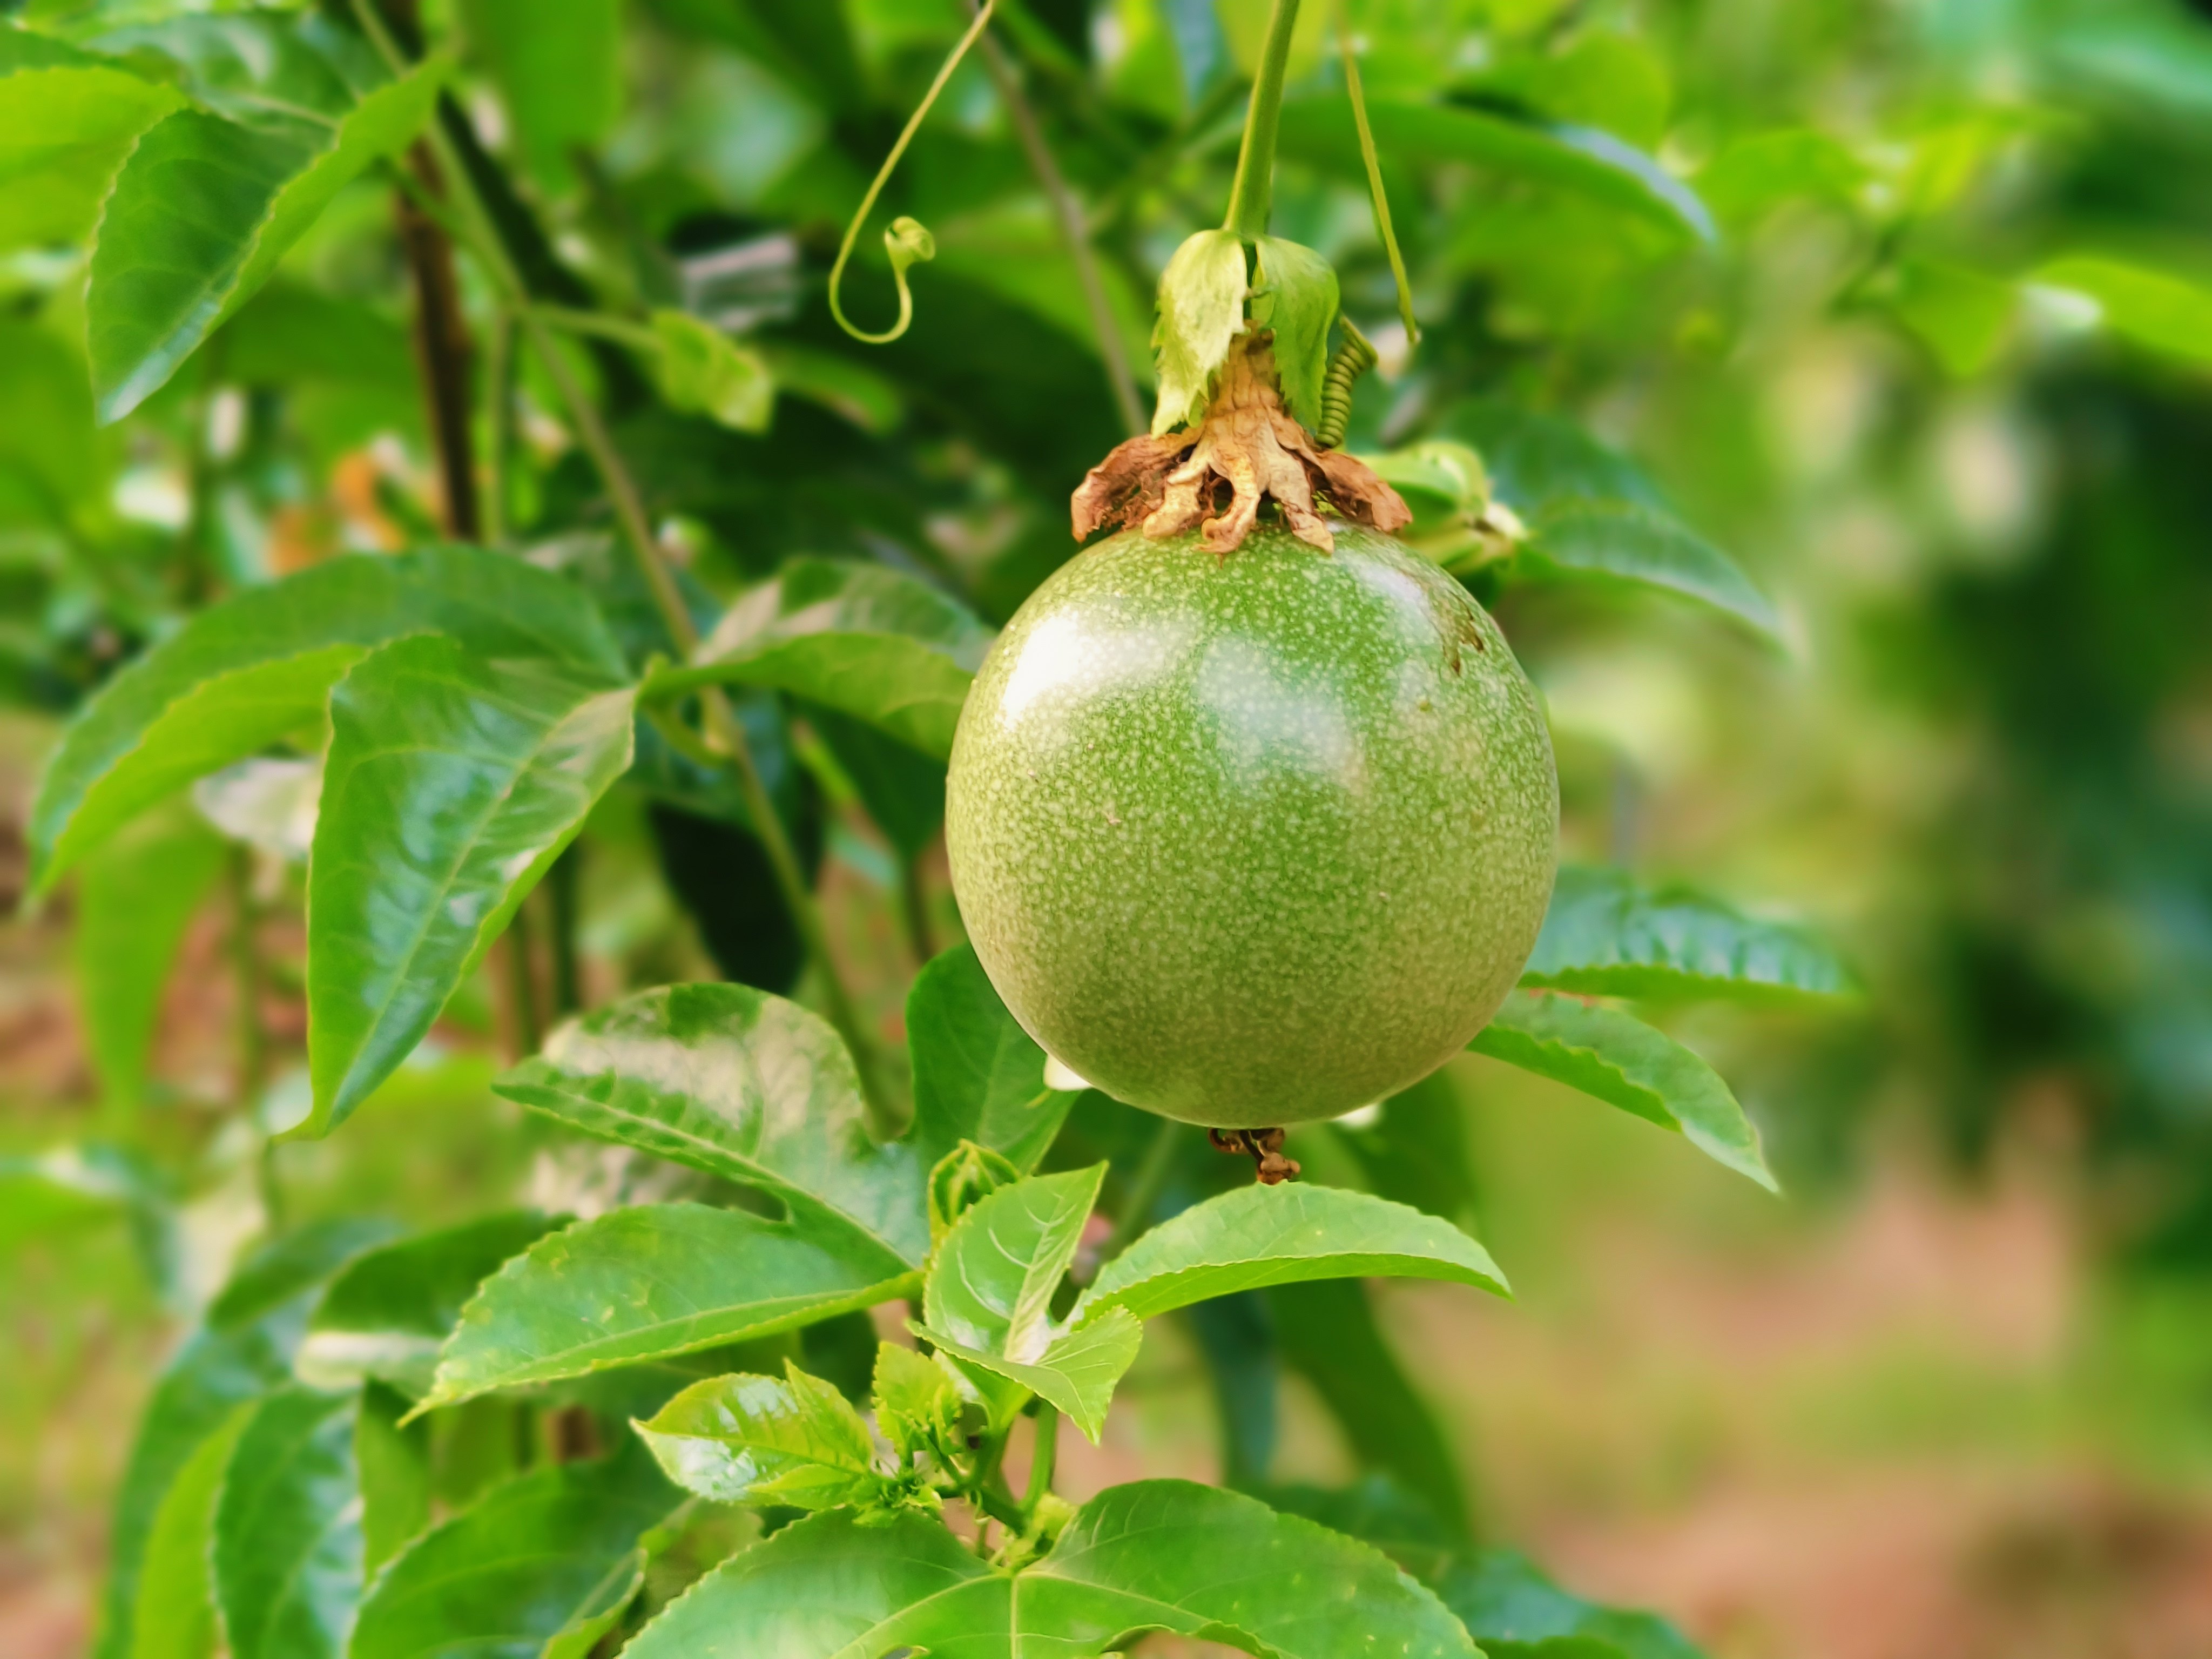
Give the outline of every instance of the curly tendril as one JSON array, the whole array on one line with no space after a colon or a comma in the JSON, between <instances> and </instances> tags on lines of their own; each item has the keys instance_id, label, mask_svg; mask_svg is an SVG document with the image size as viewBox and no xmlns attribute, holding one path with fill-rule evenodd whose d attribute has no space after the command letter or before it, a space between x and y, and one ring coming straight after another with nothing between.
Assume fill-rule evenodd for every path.
<instances>
[{"instance_id":1,"label":"curly tendril","mask_svg":"<svg viewBox=\"0 0 2212 1659\"><path fill-rule=\"evenodd\" d=\"M1346 316L1340 313L1338 320L1345 337L1331 359L1323 383L1320 422L1315 432L1317 441L1323 448L1334 448L1342 444L1351 412L1354 382L1379 361L1376 350Z\"/></svg>"},{"instance_id":2,"label":"curly tendril","mask_svg":"<svg viewBox=\"0 0 2212 1659\"><path fill-rule=\"evenodd\" d=\"M996 0L983 0L967 30L949 54L878 171L847 230L829 278L828 298L832 316L847 334L865 343L883 344L896 341L910 328L914 307L907 274L912 264L933 259L936 246L927 228L911 216L896 217L884 233L884 241L899 301L897 322L887 331L872 333L857 327L844 315L840 299L841 282L861 229L886 183L933 105L991 18Z\"/></svg>"}]
</instances>

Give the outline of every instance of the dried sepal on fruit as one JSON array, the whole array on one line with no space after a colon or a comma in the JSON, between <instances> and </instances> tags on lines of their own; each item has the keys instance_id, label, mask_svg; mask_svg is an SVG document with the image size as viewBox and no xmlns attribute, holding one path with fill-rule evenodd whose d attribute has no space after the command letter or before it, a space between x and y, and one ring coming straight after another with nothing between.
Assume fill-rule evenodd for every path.
<instances>
[{"instance_id":1,"label":"dried sepal on fruit","mask_svg":"<svg viewBox=\"0 0 2212 1659\"><path fill-rule=\"evenodd\" d=\"M1121 444L1089 473L1072 499L1072 526L1079 540L1103 527L1141 525L1146 536L1161 539L1197 527L1205 550L1224 556L1243 544L1267 498L1276 501L1294 535L1324 551L1334 550L1334 535L1319 507L1322 501L1346 520L1389 533L1408 526L1413 514L1395 491L1356 457L1322 447L1284 408L1269 334L1260 330L1238 336L1218 374L1207 411L1197 426L1166 436L1142 435Z\"/></svg>"}]
</instances>

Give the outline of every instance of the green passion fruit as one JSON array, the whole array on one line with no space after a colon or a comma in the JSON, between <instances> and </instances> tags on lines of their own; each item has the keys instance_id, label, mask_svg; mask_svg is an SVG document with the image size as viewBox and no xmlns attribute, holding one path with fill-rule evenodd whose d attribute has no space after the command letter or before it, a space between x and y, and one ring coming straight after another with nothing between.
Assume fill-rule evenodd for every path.
<instances>
[{"instance_id":1,"label":"green passion fruit","mask_svg":"<svg viewBox=\"0 0 2212 1659\"><path fill-rule=\"evenodd\" d=\"M1194 532L1156 539L1130 529L1082 551L1028 599L991 650L965 705L951 757L947 830L953 884L974 947L1010 1012L1054 1059L1118 1100L1170 1117L1226 1130L1279 1126L1343 1115L1411 1085L1462 1048L1504 1000L1536 941L1554 877L1559 793L1549 737L1535 695L1492 619L1443 571L1384 534L1339 522L1332 555L1263 521L1226 557L1203 550Z\"/></svg>"}]
</instances>

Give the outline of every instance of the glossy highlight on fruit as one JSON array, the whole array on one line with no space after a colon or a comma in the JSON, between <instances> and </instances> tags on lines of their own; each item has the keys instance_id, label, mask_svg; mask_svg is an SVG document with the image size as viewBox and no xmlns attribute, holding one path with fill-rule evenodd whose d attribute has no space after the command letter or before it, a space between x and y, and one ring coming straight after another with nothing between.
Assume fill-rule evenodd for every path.
<instances>
[{"instance_id":1,"label":"glossy highlight on fruit","mask_svg":"<svg viewBox=\"0 0 2212 1659\"><path fill-rule=\"evenodd\" d=\"M1534 694L1495 623L1449 575L1385 535L1340 525L1333 556L1264 525L1224 559L1200 550L1194 533L1156 541L1129 531L1081 552L1031 596L991 650L963 708L951 762L947 829L954 886L975 949L1009 1010L1060 1063L1127 1103L1210 1127L1256 1127L1334 1117L1408 1086L1463 1048L1510 990L1539 933L1555 871L1558 792L1549 736Z\"/></svg>"}]
</instances>

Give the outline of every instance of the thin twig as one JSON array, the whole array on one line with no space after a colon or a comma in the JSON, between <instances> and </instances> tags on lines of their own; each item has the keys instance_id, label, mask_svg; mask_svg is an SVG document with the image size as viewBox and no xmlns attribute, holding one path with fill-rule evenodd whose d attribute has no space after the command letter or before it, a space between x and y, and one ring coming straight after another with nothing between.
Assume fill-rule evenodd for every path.
<instances>
[{"instance_id":1,"label":"thin twig","mask_svg":"<svg viewBox=\"0 0 2212 1659\"><path fill-rule=\"evenodd\" d=\"M1038 182L1050 202L1091 316L1111 390L1125 430L1133 435L1148 429L1124 340L1112 310L1083 209L1059 167L1021 84L1020 77L996 39L987 34L980 41L986 65Z\"/></svg>"}]
</instances>

